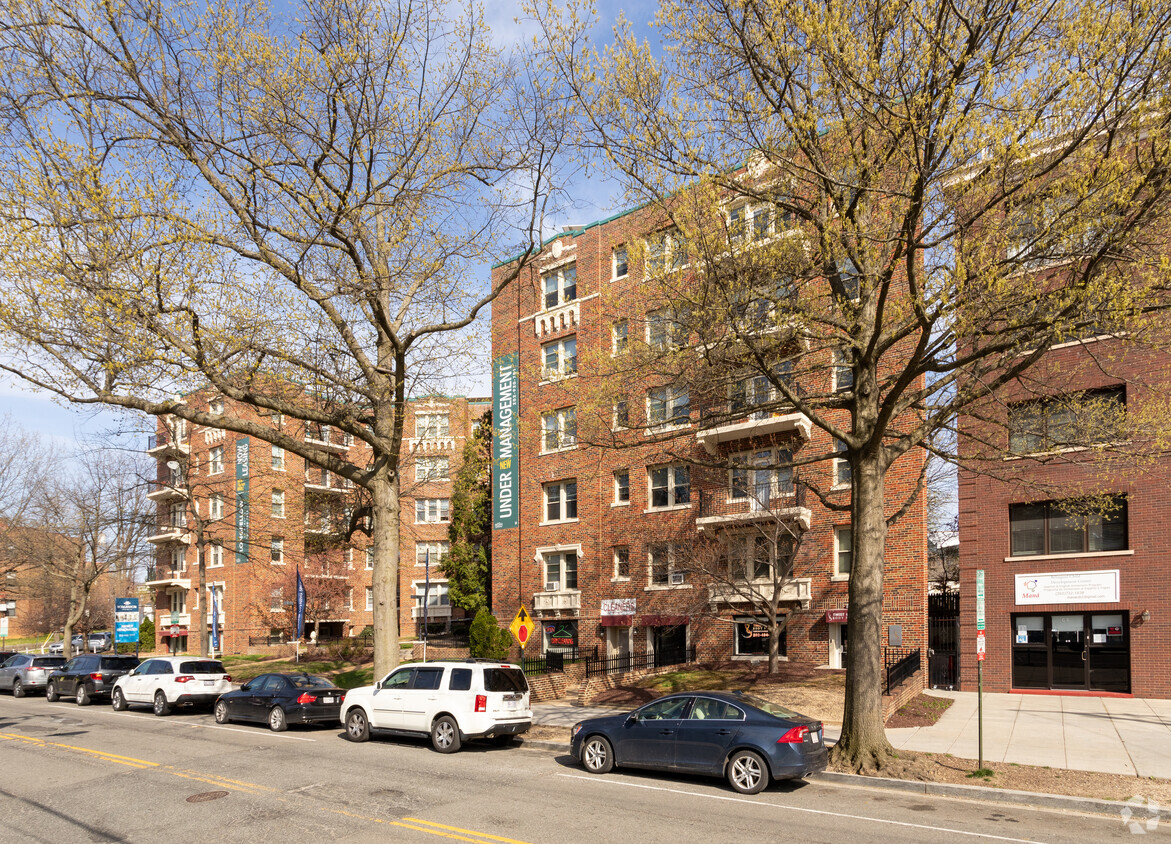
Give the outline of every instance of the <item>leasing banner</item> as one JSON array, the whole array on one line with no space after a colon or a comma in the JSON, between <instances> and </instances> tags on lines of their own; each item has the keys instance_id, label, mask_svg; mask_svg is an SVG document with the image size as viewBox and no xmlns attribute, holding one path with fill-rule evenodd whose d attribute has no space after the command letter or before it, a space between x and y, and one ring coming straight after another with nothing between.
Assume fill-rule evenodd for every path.
<instances>
[{"instance_id":1,"label":"leasing banner","mask_svg":"<svg viewBox=\"0 0 1171 844\"><path fill-rule=\"evenodd\" d=\"M235 453L236 459L236 564L243 564L248 562L249 524L249 438L243 437L236 441Z\"/></svg>"},{"instance_id":2,"label":"leasing banner","mask_svg":"<svg viewBox=\"0 0 1171 844\"><path fill-rule=\"evenodd\" d=\"M517 425L519 398L518 353L511 353L495 358L493 364L493 529L505 529L516 528L518 524L519 436Z\"/></svg>"}]
</instances>

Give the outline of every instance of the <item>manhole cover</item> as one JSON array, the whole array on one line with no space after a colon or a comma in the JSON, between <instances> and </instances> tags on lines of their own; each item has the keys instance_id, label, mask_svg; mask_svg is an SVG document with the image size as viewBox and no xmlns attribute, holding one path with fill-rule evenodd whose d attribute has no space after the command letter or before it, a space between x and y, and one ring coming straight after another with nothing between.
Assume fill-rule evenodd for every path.
<instances>
[{"instance_id":1,"label":"manhole cover","mask_svg":"<svg viewBox=\"0 0 1171 844\"><path fill-rule=\"evenodd\" d=\"M185 799L187 803L197 803L210 801L222 798L228 796L229 792L225 791L212 791L202 793L194 794Z\"/></svg>"}]
</instances>

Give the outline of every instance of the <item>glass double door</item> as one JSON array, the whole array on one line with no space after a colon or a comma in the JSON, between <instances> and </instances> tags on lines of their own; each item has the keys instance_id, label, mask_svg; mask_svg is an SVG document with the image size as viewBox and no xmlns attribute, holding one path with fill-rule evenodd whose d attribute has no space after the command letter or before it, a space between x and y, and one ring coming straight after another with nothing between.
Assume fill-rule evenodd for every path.
<instances>
[{"instance_id":1,"label":"glass double door","mask_svg":"<svg viewBox=\"0 0 1171 844\"><path fill-rule=\"evenodd\" d=\"M1055 613L1035 616L1018 616L1014 617L1013 686L1019 688L1038 688L1122 692L1129 692L1129 646L1124 613Z\"/></svg>"}]
</instances>

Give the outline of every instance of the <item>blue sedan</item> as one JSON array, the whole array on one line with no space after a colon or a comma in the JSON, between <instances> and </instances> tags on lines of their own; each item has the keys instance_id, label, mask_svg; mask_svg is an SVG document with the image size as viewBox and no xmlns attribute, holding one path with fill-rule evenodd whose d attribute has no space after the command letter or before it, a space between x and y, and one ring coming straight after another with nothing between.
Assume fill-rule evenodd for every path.
<instances>
[{"instance_id":1,"label":"blue sedan","mask_svg":"<svg viewBox=\"0 0 1171 844\"><path fill-rule=\"evenodd\" d=\"M630 713L586 720L573 726L571 752L589 772L602 774L621 766L726 777L734 791L755 795L773 779L801 778L824 770L828 759L821 723L759 698L741 693L687 692L665 696Z\"/></svg>"}]
</instances>

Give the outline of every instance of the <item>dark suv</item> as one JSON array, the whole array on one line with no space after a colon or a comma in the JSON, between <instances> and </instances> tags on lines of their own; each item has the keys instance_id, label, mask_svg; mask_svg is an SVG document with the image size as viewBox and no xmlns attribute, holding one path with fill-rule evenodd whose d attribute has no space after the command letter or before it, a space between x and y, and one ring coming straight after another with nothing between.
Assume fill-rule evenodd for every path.
<instances>
[{"instance_id":1,"label":"dark suv","mask_svg":"<svg viewBox=\"0 0 1171 844\"><path fill-rule=\"evenodd\" d=\"M46 699L51 702L63 697L73 697L78 705L87 705L96 697L109 698L115 679L126 674L140 663L137 657L90 654L82 654L73 658L62 668L48 675L46 689Z\"/></svg>"}]
</instances>

